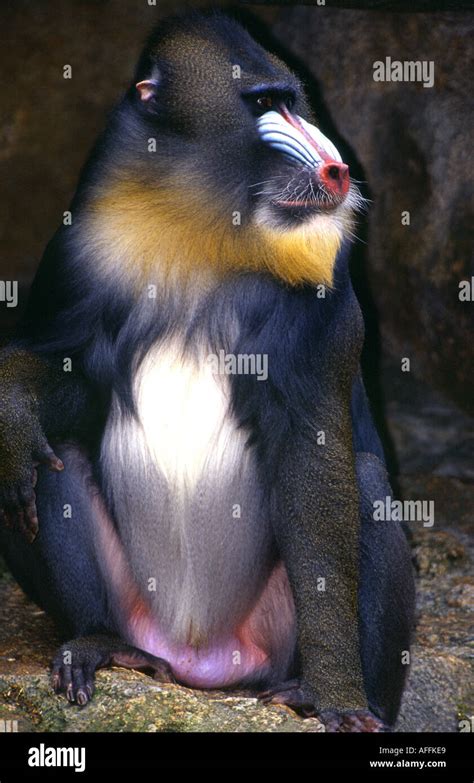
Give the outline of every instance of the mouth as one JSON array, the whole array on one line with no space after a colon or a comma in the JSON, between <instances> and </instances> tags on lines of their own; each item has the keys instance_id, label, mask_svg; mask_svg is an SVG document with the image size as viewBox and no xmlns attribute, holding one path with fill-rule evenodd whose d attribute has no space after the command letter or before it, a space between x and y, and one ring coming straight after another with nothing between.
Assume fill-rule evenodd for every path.
<instances>
[{"instance_id":1,"label":"mouth","mask_svg":"<svg viewBox=\"0 0 474 783\"><path fill-rule=\"evenodd\" d=\"M263 192L263 198L270 207L275 217L284 219L293 218L297 220L303 220L315 215L329 215L335 212L339 207L345 203L350 191L345 177L340 183L325 183L320 176L303 170L283 183L281 179L276 187L277 192Z\"/></svg>"},{"instance_id":2,"label":"mouth","mask_svg":"<svg viewBox=\"0 0 474 783\"><path fill-rule=\"evenodd\" d=\"M313 197L301 199L271 199L270 203L272 207L287 213L301 212L307 215L310 214L324 213L325 214L333 212L345 200L345 196L338 199L325 200L324 197L319 198Z\"/></svg>"}]
</instances>

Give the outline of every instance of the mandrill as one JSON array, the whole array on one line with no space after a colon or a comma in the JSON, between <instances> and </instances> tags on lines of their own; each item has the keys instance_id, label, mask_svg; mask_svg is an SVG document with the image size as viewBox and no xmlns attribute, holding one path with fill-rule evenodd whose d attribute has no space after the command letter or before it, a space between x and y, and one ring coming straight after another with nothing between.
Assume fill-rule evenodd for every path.
<instances>
[{"instance_id":1,"label":"mandrill","mask_svg":"<svg viewBox=\"0 0 474 783\"><path fill-rule=\"evenodd\" d=\"M359 368L364 326L348 273L348 239L361 199L336 148L315 126L299 81L281 60L264 50L230 17L214 12L166 19L149 38L128 91L113 112L84 169L71 206L72 224L61 226L45 250L17 336L0 356L0 544L11 570L28 594L54 617L66 640L53 661L52 686L81 706L92 697L96 669L114 664L151 672L155 678L203 689L248 687L272 703L285 703L305 715L317 714L330 731L385 731L395 723L404 682L413 611L413 582L408 547L399 523L373 521L374 502L391 496L381 445L372 420ZM229 372L222 369L222 356L232 359Z\"/></svg>"}]
</instances>

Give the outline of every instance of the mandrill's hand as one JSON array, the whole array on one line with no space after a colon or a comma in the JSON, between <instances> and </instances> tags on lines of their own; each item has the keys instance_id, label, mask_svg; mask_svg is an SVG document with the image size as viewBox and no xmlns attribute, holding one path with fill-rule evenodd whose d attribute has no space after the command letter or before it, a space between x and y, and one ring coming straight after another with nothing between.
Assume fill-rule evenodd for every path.
<instances>
[{"instance_id":1,"label":"mandrill's hand","mask_svg":"<svg viewBox=\"0 0 474 783\"><path fill-rule=\"evenodd\" d=\"M11 528L17 527L31 543L38 533L38 521L34 488L36 483L36 467L41 463L55 471L61 471L64 467L63 463L54 453L47 441L36 412L33 399L20 388L17 387L6 392L0 388L0 522Z\"/></svg>"}]
</instances>

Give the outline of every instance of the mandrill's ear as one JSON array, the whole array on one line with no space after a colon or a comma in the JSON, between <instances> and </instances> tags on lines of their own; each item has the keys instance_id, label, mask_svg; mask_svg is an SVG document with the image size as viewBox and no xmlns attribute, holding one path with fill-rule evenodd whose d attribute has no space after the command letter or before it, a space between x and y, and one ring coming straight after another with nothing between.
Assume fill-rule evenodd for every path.
<instances>
[{"instance_id":1,"label":"mandrill's ear","mask_svg":"<svg viewBox=\"0 0 474 783\"><path fill-rule=\"evenodd\" d=\"M153 79L149 79L138 82L135 86L140 96L141 101L146 103L152 100L156 97L158 89L159 83L159 79L155 78Z\"/></svg>"}]
</instances>

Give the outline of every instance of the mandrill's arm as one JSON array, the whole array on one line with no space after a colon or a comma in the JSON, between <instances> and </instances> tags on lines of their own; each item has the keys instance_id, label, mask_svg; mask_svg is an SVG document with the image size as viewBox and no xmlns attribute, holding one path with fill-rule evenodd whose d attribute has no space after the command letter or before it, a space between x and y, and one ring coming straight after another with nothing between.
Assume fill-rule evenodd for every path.
<instances>
[{"instance_id":1,"label":"mandrill's arm","mask_svg":"<svg viewBox=\"0 0 474 783\"><path fill-rule=\"evenodd\" d=\"M358 621L359 542L360 538L359 505L348 410L336 412L333 407L325 411L319 408L314 430L325 432L326 445L317 445L314 438L303 435L294 441L284 460L276 499L274 516L278 545L289 576L296 606L298 635L298 651L302 675L301 687L306 703L314 704L319 714L330 709L341 712L368 709L362 676Z\"/></svg>"},{"instance_id":2,"label":"mandrill's arm","mask_svg":"<svg viewBox=\"0 0 474 783\"><path fill-rule=\"evenodd\" d=\"M64 372L62 357L43 358L28 350L8 346L0 354L0 520L8 525L17 525L30 540L34 540L38 527L34 489L37 465L44 464L54 471L63 470L63 464L54 453L49 443L62 439L79 437L91 427L93 407L86 384L78 372Z\"/></svg>"},{"instance_id":3,"label":"mandrill's arm","mask_svg":"<svg viewBox=\"0 0 474 783\"><path fill-rule=\"evenodd\" d=\"M316 390L309 420L289 439L281 463L273 499L272 518L279 549L287 570L295 602L298 634L297 647L300 679L265 695L268 700L281 701L310 714L313 706L330 731L379 731L385 729L384 724L369 712L362 671L358 600L361 531L351 416L351 395L354 376L357 372L358 346L351 343L351 326L343 325L343 317L339 322L343 335L326 341L315 363L317 374ZM324 432L324 443L318 442L320 432Z\"/></svg>"}]
</instances>

